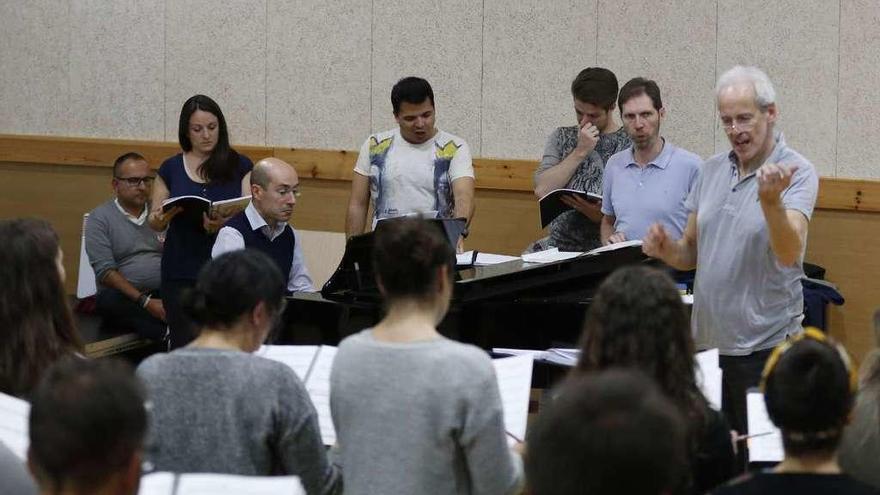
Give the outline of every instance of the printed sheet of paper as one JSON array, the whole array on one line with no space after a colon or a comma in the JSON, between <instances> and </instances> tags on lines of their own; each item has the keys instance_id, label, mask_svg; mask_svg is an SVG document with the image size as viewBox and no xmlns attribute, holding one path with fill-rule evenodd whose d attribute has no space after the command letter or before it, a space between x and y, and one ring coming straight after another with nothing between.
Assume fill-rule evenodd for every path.
<instances>
[{"instance_id":1,"label":"printed sheet of paper","mask_svg":"<svg viewBox=\"0 0 880 495\"><path fill-rule=\"evenodd\" d=\"M532 375L533 359L531 355L523 355L507 358L502 358L493 360L504 413L504 422L506 430L520 439L524 439L526 431ZM508 443L512 445L516 441L508 436Z\"/></svg>"},{"instance_id":2,"label":"printed sheet of paper","mask_svg":"<svg viewBox=\"0 0 880 495\"><path fill-rule=\"evenodd\" d=\"M629 247L636 246L642 246L642 240L630 240L599 247L587 252L588 255L598 254L606 252L613 251Z\"/></svg>"},{"instance_id":3,"label":"printed sheet of paper","mask_svg":"<svg viewBox=\"0 0 880 495\"><path fill-rule=\"evenodd\" d=\"M28 422L29 418L30 406L28 402L5 394L0 393L0 442L4 443L15 455L23 460L26 460L29 443Z\"/></svg>"},{"instance_id":4,"label":"printed sheet of paper","mask_svg":"<svg viewBox=\"0 0 880 495\"><path fill-rule=\"evenodd\" d=\"M305 495L305 491L302 486L298 476L281 476L267 477L245 476L218 474L200 473L196 474L180 474L176 495L275 495L279 494L296 495Z\"/></svg>"},{"instance_id":5,"label":"printed sheet of paper","mask_svg":"<svg viewBox=\"0 0 880 495\"><path fill-rule=\"evenodd\" d=\"M718 349L711 349L695 354L695 360L696 364L695 371L695 378L698 385L712 408L720 411L722 406L722 371L720 367L720 359Z\"/></svg>"},{"instance_id":6,"label":"printed sheet of paper","mask_svg":"<svg viewBox=\"0 0 880 495\"><path fill-rule=\"evenodd\" d=\"M583 254L583 252L562 252L557 249L559 248L552 248L547 250L531 253L523 254L522 258L524 262L533 263L549 263L571 259L579 256Z\"/></svg>"},{"instance_id":7,"label":"printed sheet of paper","mask_svg":"<svg viewBox=\"0 0 880 495\"><path fill-rule=\"evenodd\" d=\"M157 472L148 474L141 477L138 495L173 495L175 482L175 474L168 472Z\"/></svg>"},{"instance_id":8,"label":"printed sheet of paper","mask_svg":"<svg viewBox=\"0 0 880 495\"><path fill-rule=\"evenodd\" d=\"M255 354L259 356L278 361L290 367L304 383L308 372L312 365L320 346L271 345L262 345Z\"/></svg>"},{"instance_id":9,"label":"printed sheet of paper","mask_svg":"<svg viewBox=\"0 0 880 495\"><path fill-rule=\"evenodd\" d=\"M772 422L767 413L763 395L759 392L748 392L747 397L747 423L749 435L755 435L773 431L773 434L754 437L748 440L749 462L782 462L784 455L781 433Z\"/></svg>"},{"instance_id":10,"label":"printed sheet of paper","mask_svg":"<svg viewBox=\"0 0 880 495\"><path fill-rule=\"evenodd\" d=\"M322 439L325 445L334 445L336 441L336 435L332 420L330 405L330 375L337 348L330 346L321 346L306 380L305 385L317 412Z\"/></svg>"}]
</instances>

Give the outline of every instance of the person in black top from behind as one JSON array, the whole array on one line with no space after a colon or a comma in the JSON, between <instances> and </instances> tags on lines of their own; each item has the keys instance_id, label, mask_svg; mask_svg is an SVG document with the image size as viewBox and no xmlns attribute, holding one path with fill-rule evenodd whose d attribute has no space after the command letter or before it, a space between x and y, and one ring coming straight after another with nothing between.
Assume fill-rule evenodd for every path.
<instances>
[{"instance_id":1,"label":"person in black top from behind","mask_svg":"<svg viewBox=\"0 0 880 495\"><path fill-rule=\"evenodd\" d=\"M781 431L785 457L773 470L746 475L715 491L712 495L736 495L796 493L800 495L827 494L856 495L880 494L878 490L843 474L837 460L837 453L843 431L849 419L857 389L856 374L844 349L817 329L808 328L804 333L780 345L768 359L762 378L762 388L769 417Z\"/></svg>"},{"instance_id":2,"label":"person in black top from behind","mask_svg":"<svg viewBox=\"0 0 880 495\"><path fill-rule=\"evenodd\" d=\"M638 369L655 380L664 394L669 397L686 419L690 468L673 493L703 494L734 476L735 461L729 426L721 413L711 408L697 385L695 373L695 348L690 329L688 315L673 281L667 274L656 269L642 266L631 266L618 269L602 283L595 295L585 322L581 346L581 356L574 374L587 374L618 367Z\"/></svg>"}]
</instances>

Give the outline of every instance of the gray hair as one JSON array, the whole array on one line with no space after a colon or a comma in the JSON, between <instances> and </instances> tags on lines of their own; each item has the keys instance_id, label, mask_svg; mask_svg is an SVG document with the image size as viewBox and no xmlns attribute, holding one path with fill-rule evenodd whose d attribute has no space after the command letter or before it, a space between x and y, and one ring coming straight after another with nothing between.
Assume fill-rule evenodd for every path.
<instances>
[{"instance_id":1,"label":"gray hair","mask_svg":"<svg viewBox=\"0 0 880 495\"><path fill-rule=\"evenodd\" d=\"M773 85L768 76L761 69L751 66L742 66L738 65L721 74L715 87L716 102L722 91L728 88L745 84L750 84L754 90L755 94L755 102L759 107L763 109L776 102L776 93Z\"/></svg>"}]
</instances>

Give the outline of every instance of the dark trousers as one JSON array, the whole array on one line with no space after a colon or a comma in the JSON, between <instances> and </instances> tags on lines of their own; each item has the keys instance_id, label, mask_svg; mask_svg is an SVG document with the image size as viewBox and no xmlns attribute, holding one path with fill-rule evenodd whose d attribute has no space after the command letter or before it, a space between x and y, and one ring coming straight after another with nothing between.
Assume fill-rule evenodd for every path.
<instances>
[{"instance_id":1,"label":"dark trousers","mask_svg":"<svg viewBox=\"0 0 880 495\"><path fill-rule=\"evenodd\" d=\"M189 318L184 312L180 304L180 299L183 291L192 288L195 284L195 280L162 280L161 290L163 295L163 302L166 313L166 317L170 331L170 348L174 349L185 346L195 338L196 334L195 326Z\"/></svg>"},{"instance_id":2,"label":"dark trousers","mask_svg":"<svg viewBox=\"0 0 880 495\"><path fill-rule=\"evenodd\" d=\"M104 287L97 293L95 301L96 312L103 318L102 328L112 330L118 333L133 331L142 337L158 341L164 340L167 332L167 327L166 323L154 317L136 302L132 300L116 289ZM159 292L155 291L152 297L159 298Z\"/></svg>"},{"instance_id":3,"label":"dark trousers","mask_svg":"<svg viewBox=\"0 0 880 495\"><path fill-rule=\"evenodd\" d=\"M722 370L722 408L732 428L742 434L747 433L746 393L749 388L756 387L760 384L761 375L766 361L772 352L772 348L767 350L757 351L745 356L720 356L720 366Z\"/></svg>"}]
</instances>

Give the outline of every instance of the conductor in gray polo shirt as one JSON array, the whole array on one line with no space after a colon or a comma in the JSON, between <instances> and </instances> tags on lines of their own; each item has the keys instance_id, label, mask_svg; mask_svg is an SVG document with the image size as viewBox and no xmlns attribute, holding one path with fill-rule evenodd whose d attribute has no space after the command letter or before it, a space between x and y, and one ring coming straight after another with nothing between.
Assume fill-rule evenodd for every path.
<instances>
[{"instance_id":1,"label":"conductor in gray polo shirt","mask_svg":"<svg viewBox=\"0 0 880 495\"><path fill-rule=\"evenodd\" d=\"M789 336L801 332L803 301L801 283L808 226L817 196L818 178L814 167L807 159L789 147L775 125L779 115L773 85L765 73L754 67L736 66L720 76L716 88L716 97L721 123L733 149L707 159L685 205L690 212L683 236L676 241L661 224L652 225L644 239L643 252L681 270L696 269L692 323L698 349L719 348L723 373L723 408L732 426L740 432L746 431L745 394L747 388L758 385L764 363L774 347Z\"/></svg>"}]
</instances>

